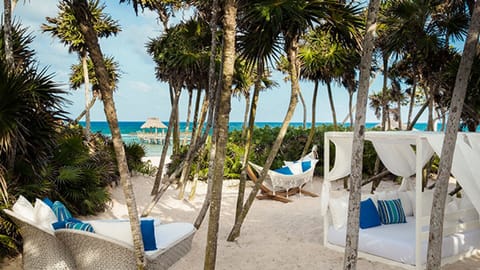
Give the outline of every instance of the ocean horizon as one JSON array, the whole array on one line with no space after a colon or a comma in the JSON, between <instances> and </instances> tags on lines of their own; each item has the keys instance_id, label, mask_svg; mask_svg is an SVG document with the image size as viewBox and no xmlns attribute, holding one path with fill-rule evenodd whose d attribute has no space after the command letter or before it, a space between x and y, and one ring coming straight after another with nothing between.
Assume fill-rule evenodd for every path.
<instances>
[{"instance_id":1,"label":"ocean horizon","mask_svg":"<svg viewBox=\"0 0 480 270\"><path fill-rule=\"evenodd\" d=\"M164 145L142 143L137 136L137 132L142 131L141 126L146 121L119 121L119 125L123 141L126 143L141 143L144 147L147 157L156 156L160 156ZM112 136L107 121L91 121L91 131L95 133L99 132L103 135L108 136ZM280 127L283 122L256 122L254 125L261 128L266 126L275 127ZM243 122L229 122L229 131L237 130L241 130ZM417 123L413 128L420 131L426 130L427 126L427 123ZM380 122L369 122L365 124L367 128L372 128L378 125ZM291 122L289 126L296 127L302 127L304 122ZM315 126L326 125L332 125L332 122L317 122ZM186 126L186 122L180 122L180 130L184 131ZM79 124L85 127L85 122L80 120ZM311 127L311 123L307 123L307 128ZM438 130L441 130L441 124L438 124ZM192 124L190 124L189 130L192 131ZM168 125L167 121L162 122ZM344 125L348 127L349 123ZM478 131L480 131L480 125Z\"/></svg>"}]
</instances>

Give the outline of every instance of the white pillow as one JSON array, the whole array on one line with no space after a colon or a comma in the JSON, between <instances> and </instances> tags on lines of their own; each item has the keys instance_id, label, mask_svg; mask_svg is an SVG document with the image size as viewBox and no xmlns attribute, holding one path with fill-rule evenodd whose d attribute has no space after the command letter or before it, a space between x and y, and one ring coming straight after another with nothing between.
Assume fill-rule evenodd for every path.
<instances>
[{"instance_id":1,"label":"white pillow","mask_svg":"<svg viewBox=\"0 0 480 270\"><path fill-rule=\"evenodd\" d=\"M34 221L34 208L30 202L24 197L20 195L15 203L12 207L12 211L17 214L26 219L30 221Z\"/></svg>"},{"instance_id":2,"label":"white pillow","mask_svg":"<svg viewBox=\"0 0 480 270\"><path fill-rule=\"evenodd\" d=\"M347 221L348 209L348 198L347 196L343 196L339 198L331 198L329 202L330 214L331 212L333 226L337 230L341 228L345 225Z\"/></svg>"},{"instance_id":3,"label":"white pillow","mask_svg":"<svg viewBox=\"0 0 480 270\"><path fill-rule=\"evenodd\" d=\"M399 198L400 198L404 212L406 216L413 216L414 214L413 208L409 197L407 193L408 192L397 192Z\"/></svg>"},{"instance_id":4,"label":"white pillow","mask_svg":"<svg viewBox=\"0 0 480 270\"><path fill-rule=\"evenodd\" d=\"M58 219L53 211L46 203L41 200L37 198L35 203L34 212L34 221L39 225L45 228L53 231L52 223L54 223L58 221Z\"/></svg>"},{"instance_id":5,"label":"white pillow","mask_svg":"<svg viewBox=\"0 0 480 270\"><path fill-rule=\"evenodd\" d=\"M288 165L288 166L293 175L301 174L303 172L302 170L302 166L301 162L295 162Z\"/></svg>"}]
</instances>

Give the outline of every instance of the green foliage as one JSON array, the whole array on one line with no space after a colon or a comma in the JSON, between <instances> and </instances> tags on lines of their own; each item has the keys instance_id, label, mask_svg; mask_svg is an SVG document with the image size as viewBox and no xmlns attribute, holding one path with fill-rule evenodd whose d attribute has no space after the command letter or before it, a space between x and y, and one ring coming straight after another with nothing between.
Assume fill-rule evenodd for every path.
<instances>
[{"instance_id":1,"label":"green foliage","mask_svg":"<svg viewBox=\"0 0 480 270\"><path fill-rule=\"evenodd\" d=\"M144 162L142 160L146 153L143 145L133 142L125 145L125 152L127 157L127 161L130 171L135 171L144 174L152 176L156 173L157 167L154 166L150 161Z\"/></svg>"},{"instance_id":2,"label":"green foliage","mask_svg":"<svg viewBox=\"0 0 480 270\"><path fill-rule=\"evenodd\" d=\"M104 210L109 199L109 194L106 187L113 182L118 181L118 175L115 170L116 164L109 151L108 146L101 135L95 134L93 139L87 144L83 135L83 129L79 126L71 126L63 129L52 159L50 163L48 173L44 176L48 179L52 186L48 195L53 200L59 200L65 203L70 210L76 215L83 215L94 214Z\"/></svg>"}]
</instances>

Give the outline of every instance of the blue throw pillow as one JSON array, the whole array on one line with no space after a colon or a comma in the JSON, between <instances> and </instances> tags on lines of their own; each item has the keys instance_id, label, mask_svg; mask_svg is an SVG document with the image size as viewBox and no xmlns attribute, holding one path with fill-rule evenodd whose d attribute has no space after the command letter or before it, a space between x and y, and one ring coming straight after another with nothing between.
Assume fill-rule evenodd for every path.
<instances>
[{"instance_id":1,"label":"blue throw pillow","mask_svg":"<svg viewBox=\"0 0 480 270\"><path fill-rule=\"evenodd\" d=\"M382 224L387 224L406 223L406 219L404 211L400 199L397 199L393 200L378 200L378 210L380 218Z\"/></svg>"},{"instance_id":2,"label":"blue throw pillow","mask_svg":"<svg viewBox=\"0 0 480 270\"><path fill-rule=\"evenodd\" d=\"M43 202L49 206L49 207L53 209L53 202L47 197L46 196L43 200Z\"/></svg>"},{"instance_id":3,"label":"blue throw pillow","mask_svg":"<svg viewBox=\"0 0 480 270\"><path fill-rule=\"evenodd\" d=\"M67 222L76 223L83 223L83 222L79 220L74 218L71 218L65 221L59 221L52 223L52 226L54 229L55 230L66 228L66 224Z\"/></svg>"},{"instance_id":4,"label":"blue throw pillow","mask_svg":"<svg viewBox=\"0 0 480 270\"><path fill-rule=\"evenodd\" d=\"M381 221L376 207L373 202L371 198L368 199L360 202L360 228L364 229L372 227L380 226L381 225Z\"/></svg>"},{"instance_id":5,"label":"blue throw pillow","mask_svg":"<svg viewBox=\"0 0 480 270\"><path fill-rule=\"evenodd\" d=\"M293 175L293 174L289 167L287 166L285 166L278 169L275 169L274 171L281 174L288 175Z\"/></svg>"},{"instance_id":6,"label":"blue throw pillow","mask_svg":"<svg viewBox=\"0 0 480 270\"><path fill-rule=\"evenodd\" d=\"M59 201L55 201L52 207L53 211L57 217L58 221L67 221L72 218L72 216L68 209L66 208L64 204Z\"/></svg>"},{"instance_id":7,"label":"blue throw pillow","mask_svg":"<svg viewBox=\"0 0 480 270\"><path fill-rule=\"evenodd\" d=\"M141 229L142 237L144 245L144 250L147 251L156 250L157 248L156 244L155 233L154 221L153 219L151 220L141 220L141 225L140 223Z\"/></svg>"},{"instance_id":8,"label":"blue throw pillow","mask_svg":"<svg viewBox=\"0 0 480 270\"><path fill-rule=\"evenodd\" d=\"M94 233L94 230L92 226L88 223L84 223L80 222L81 223L75 222L66 222L65 224L65 228L70 229L80 230L89 232Z\"/></svg>"},{"instance_id":9,"label":"blue throw pillow","mask_svg":"<svg viewBox=\"0 0 480 270\"><path fill-rule=\"evenodd\" d=\"M308 171L311 167L311 162L310 160L308 161L302 161L302 171L304 172Z\"/></svg>"}]
</instances>

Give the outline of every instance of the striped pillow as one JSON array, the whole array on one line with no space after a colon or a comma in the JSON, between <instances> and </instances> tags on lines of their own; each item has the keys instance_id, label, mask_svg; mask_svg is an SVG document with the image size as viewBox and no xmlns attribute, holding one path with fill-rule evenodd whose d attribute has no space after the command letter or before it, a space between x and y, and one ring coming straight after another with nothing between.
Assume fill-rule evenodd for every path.
<instances>
[{"instance_id":1,"label":"striped pillow","mask_svg":"<svg viewBox=\"0 0 480 270\"><path fill-rule=\"evenodd\" d=\"M89 232L94 233L94 229L93 228L89 223L75 222L66 222L65 224L65 228L70 229L80 230Z\"/></svg>"},{"instance_id":2,"label":"striped pillow","mask_svg":"<svg viewBox=\"0 0 480 270\"><path fill-rule=\"evenodd\" d=\"M52 207L53 211L57 217L58 221L66 221L72 218L72 215L63 203L59 201L55 201Z\"/></svg>"},{"instance_id":3,"label":"striped pillow","mask_svg":"<svg viewBox=\"0 0 480 270\"><path fill-rule=\"evenodd\" d=\"M378 210L380 218L382 224L406 223L406 219L404 211L400 199L396 199L394 200L378 200Z\"/></svg>"}]
</instances>

